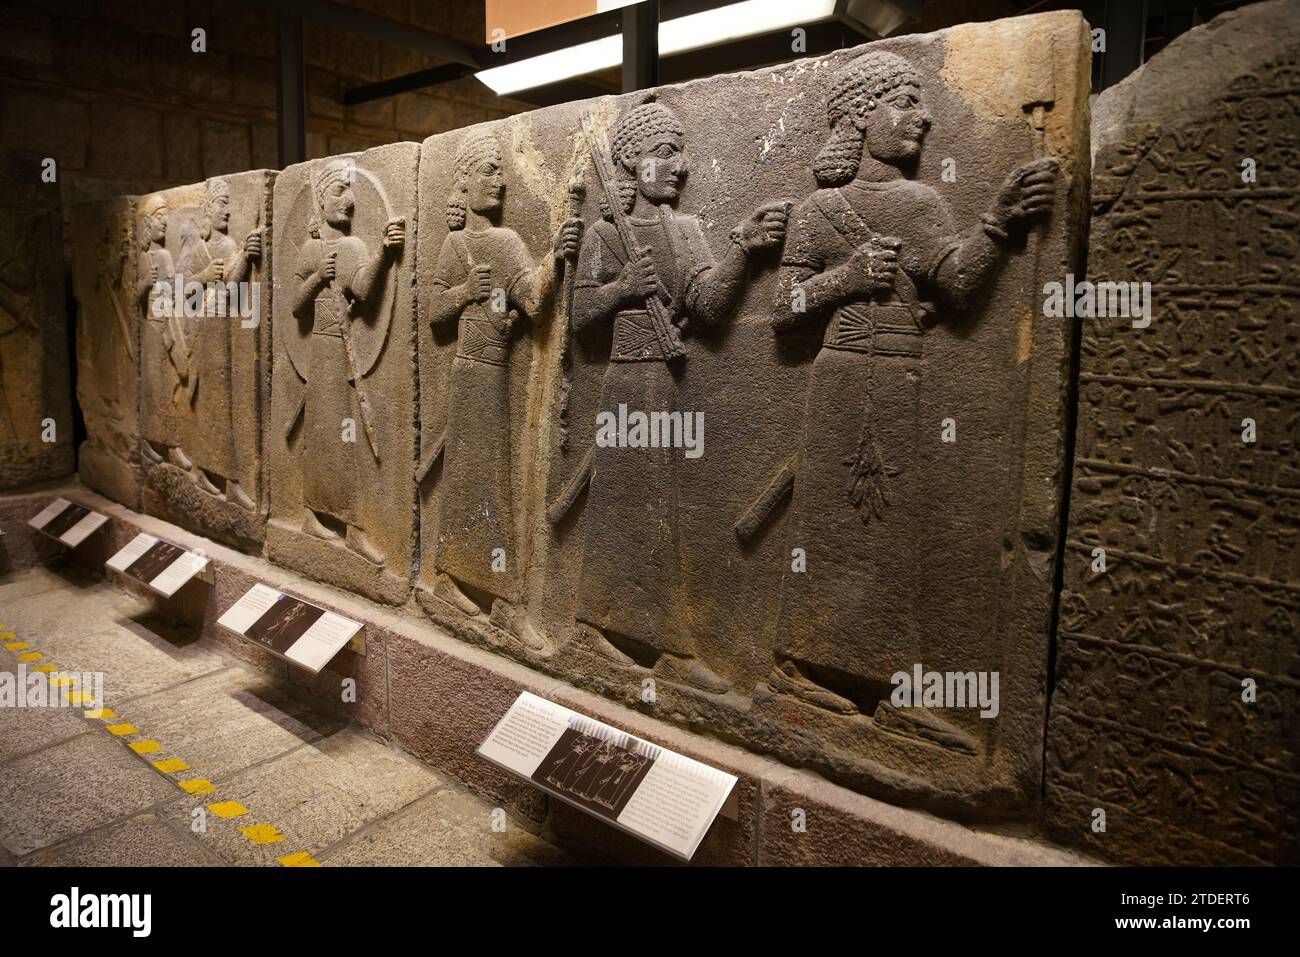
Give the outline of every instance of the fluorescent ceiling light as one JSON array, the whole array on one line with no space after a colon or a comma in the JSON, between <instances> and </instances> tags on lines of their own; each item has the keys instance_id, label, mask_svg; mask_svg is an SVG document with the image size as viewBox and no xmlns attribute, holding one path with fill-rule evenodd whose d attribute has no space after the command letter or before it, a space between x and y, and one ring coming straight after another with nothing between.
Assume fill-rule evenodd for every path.
<instances>
[{"instance_id":1,"label":"fluorescent ceiling light","mask_svg":"<svg viewBox=\"0 0 1300 957\"><path fill-rule=\"evenodd\" d=\"M659 50L662 57L800 25L810 24L829 18L835 11L836 0L812 0L797 4L784 0L744 0L739 2L662 22L659 26ZM479 72L475 75L499 96L618 66L622 60L622 36L614 35Z\"/></svg>"}]
</instances>

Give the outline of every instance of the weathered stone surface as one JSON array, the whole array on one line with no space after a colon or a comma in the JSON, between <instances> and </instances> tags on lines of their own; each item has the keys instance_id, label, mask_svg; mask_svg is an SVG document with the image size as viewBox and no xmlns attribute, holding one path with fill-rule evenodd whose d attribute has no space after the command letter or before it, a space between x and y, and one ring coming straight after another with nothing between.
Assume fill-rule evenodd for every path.
<instances>
[{"instance_id":1,"label":"weathered stone surface","mask_svg":"<svg viewBox=\"0 0 1300 957\"><path fill-rule=\"evenodd\" d=\"M62 275L61 214L57 184L42 182L42 166L37 158L0 155L6 189L0 200L0 464L0 488L9 488L58 477L73 472L73 433L67 317Z\"/></svg>"},{"instance_id":2,"label":"weathered stone surface","mask_svg":"<svg viewBox=\"0 0 1300 957\"><path fill-rule=\"evenodd\" d=\"M163 298L145 292L142 322L141 414L145 471L144 504L147 510L218 539L247 548L258 548L263 539L268 499L262 465L263 422L270 395L269 356L271 303L270 217L274 172L256 171L218 178L140 198L141 224L165 215L164 235L148 253L150 270L162 284Z\"/></svg>"},{"instance_id":3,"label":"weathered stone surface","mask_svg":"<svg viewBox=\"0 0 1300 957\"><path fill-rule=\"evenodd\" d=\"M266 552L278 563L395 605L405 601L413 568L415 403L412 282L416 224L415 193L419 146L404 143L290 167L278 176L275 187L275 262L273 399L267 439L272 497Z\"/></svg>"},{"instance_id":4,"label":"weathered stone surface","mask_svg":"<svg viewBox=\"0 0 1300 957\"><path fill-rule=\"evenodd\" d=\"M1296 211L1300 190L1295 89L1300 70L1300 2L1259 3L1222 16L1178 39L1134 75L1099 97L1094 124L1094 204L1089 253L1090 280L1150 284L1151 323L1126 318L1084 319L1076 455L1048 748L1047 812L1054 834L1133 863L1300 863L1300 663L1295 636L1300 610L1298 421L1300 268L1296 256ZM1096 830L1096 811L1105 811L1105 832Z\"/></svg>"},{"instance_id":5,"label":"weathered stone surface","mask_svg":"<svg viewBox=\"0 0 1300 957\"><path fill-rule=\"evenodd\" d=\"M898 799L991 815L1026 811L1040 792L1048 635L1062 468L1069 325L1038 320L1042 283L1075 268L1088 179L1086 28L1077 14L1050 14L891 40L817 59L625 97L565 105L427 139L422 147L418 252L420 411L420 606L454 634L631 704L654 699L651 710ZM993 721L973 709L905 710L890 706L891 676L920 664L928 671L1000 672L1000 711ZM665 413L702 428L703 448L631 448L596 443L598 416ZM625 234L649 256L629 268ZM583 127L587 118L596 137L597 170Z\"/></svg>"},{"instance_id":6,"label":"weathered stone surface","mask_svg":"<svg viewBox=\"0 0 1300 957\"><path fill-rule=\"evenodd\" d=\"M134 508L139 504L140 471L138 408L139 331L140 315L135 289L138 256L134 240L135 198L121 197L107 202L81 205L73 210L72 250L75 289L78 302L77 337L77 398L88 434L79 451L77 467L83 483L111 498Z\"/></svg>"}]
</instances>

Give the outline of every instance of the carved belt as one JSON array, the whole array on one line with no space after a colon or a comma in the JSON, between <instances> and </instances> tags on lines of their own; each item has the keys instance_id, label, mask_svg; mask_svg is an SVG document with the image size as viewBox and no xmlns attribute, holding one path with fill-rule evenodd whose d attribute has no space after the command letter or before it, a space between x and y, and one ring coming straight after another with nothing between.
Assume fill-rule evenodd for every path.
<instances>
[{"instance_id":1,"label":"carved belt","mask_svg":"<svg viewBox=\"0 0 1300 957\"><path fill-rule=\"evenodd\" d=\"M923 331L918 325L909 309L903 304L859 303L840 307L827 325L822 347L870 354L921 357Z\"/></svg>"},{"instance_id":2,"label":"carved belt","mask_svg":"<svg viewBox=\"0 0 1300 957\"><path fill-rule=\"evenodd\" d=\"M508 340L497 332L490 320L472 318L464 315L460 326L457 357L496 366L503 366L508 363L509 345Z\"/></svg>"},{"instance_id":3,"label":"carved belt","mask_svg":"<svg viewBox=\"0 0 1300 957\"><path fill-rule=\"evenodd\" d=\"M627 362L666 361L654 328L653 321L646 310L620 312L615 316L611 357L612 362Z\"/></svg>"}]
</instances>

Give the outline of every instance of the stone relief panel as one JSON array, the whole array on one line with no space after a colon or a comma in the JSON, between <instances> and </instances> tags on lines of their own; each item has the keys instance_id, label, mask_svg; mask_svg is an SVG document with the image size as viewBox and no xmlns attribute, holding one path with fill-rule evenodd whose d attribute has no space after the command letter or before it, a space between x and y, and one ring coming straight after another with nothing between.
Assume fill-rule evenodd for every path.
<instances>
[{"instance_id":1,"label":"stone relief panel","mask_svg":"<svg viewBox=\"0 0 1300 957\"><path fill-rule=\"evenodd\" d=\"M1103 94L1097 106L1089 278L1097 282L1149 284L1150 316L1084 319L1075 464L1048 745L1048 820L1057 835L1132 862L1295 864L1300 795L1300 650L1295 642L1300 615L1300 403L1300 265L1300 137L1295 92L1300 74L1300 3L1256 4L1183 36L1123 84ZM1105 814L1105 830L1094 827L1098 810Z\"/></svg>"},{"instance_id":2,"label":"stone relief panel","mask_svg":"<svg viewBox=\"0 0 1300 957\"><path fill-rule=\"evenodd\" d=\"M66 306L62 275L62 218L57 184L43 183L39 159L5 154L0 160L8 187L0 201L0 462L0 487L13 487L69 474L74 465Z\"/></svg>"},{"instance_id":3,"label":"stone relief panel","mask_svg":"<svg viewBox=\"0 0 1300 957\"><path fill-rule=\"evenodd\" d=\"M551 109L425 141L422 154L419 265L421 607L462 636L634 705L830 774L854 786L942 809L1022 813L1039 795L1053 564L1057 541L1070 324L1041 319L1041 286L1075 267L1087 186L1087 31L1076 14L1052 14L885 42L783 67ZM999 677L996 718L971 707L896 708L893 675L915 669ZM490 544L500 542L506 564L494 571Z\"/></svg>"},{"instance_id":4,"label":"stone relief panel","mask_svg":"<svg viewBox=\"0 0 1300 957\"><path fill-rule=\"evenodd\" d=\"M78 304L77 329L77 400L85 422L87 437L79 449L77 464L80 479L92 489L133 508L140 507L140 434L138 420L139 338L142 313L136 291L136 270L141 250L137 250L135 224L137 201L134 197L121 197L106 202L80 205L73 210L72 247L74 286Z\"/></svg>"},{"instance_id":5,"label":"stone relief panel","mask_svg":"<svg viewBox=\"0 0 1300 957\"><path fill-rule=\"evenodd\" d=\"M558 172L532 139L528 124L498 124L429 138L422 146L420 192L424 206L419 247L421 452L416 471L421 511L421 573L415 596L429 617L475 639L527 658L545 657L554 650L550 636L533 622L527 598L541 580L530 572L535 540L542 525L536 418L542 408L537 398L546 387L542 354L555 337L558 296L567 265L576 260L582 225L575 212L554 225L564 208L548 207L543 181ZM557 130L553 145L562 148L564 131Z\"/></svg>"},{"instance_id":6,"label":"stone relief panel","mask_svg":"<svg viewBox=\"0 0 1300 957\"><path fill-rule=\"evenodd\" d=\"M269 379L263 361L270 334L271 299L269 234L274 173L254 170L142 198L142 228L162 226L163 236L148 252L147 266L157 285L143 293L142 350L141 406L145 441L141 449L146 464L145 509L237 546L257 548L264 537L266 502L262 472L262 422L269 395ZM148 213L152 209L164 209L165 221Z\"/></svg>"},{"instance_id":7,"label":"stone relief panel","mask_svg":"<svg viewBox=\"0 0 1300 957\"><path fill-rule=\"evenodd\" d=\"M274 189L274 259L277 272L273 297L274 360L271 411L267 440L272 499L265 551L273 561L393 605L407 599L413 564L414 515L415 403L413 271L418 144L403 143L290 167L278 175Z\"/></svg>"}]
</instances>

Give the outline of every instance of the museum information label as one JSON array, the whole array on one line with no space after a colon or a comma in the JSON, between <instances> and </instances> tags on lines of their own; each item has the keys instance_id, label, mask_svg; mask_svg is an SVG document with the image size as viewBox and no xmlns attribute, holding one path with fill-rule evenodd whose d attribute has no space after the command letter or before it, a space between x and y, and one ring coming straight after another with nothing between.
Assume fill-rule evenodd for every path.
<instances>
[{"instance_id":1,"label":"museum information label","mask_svg":"<svg viewBox=\"0 0 1300 957\"><path fill-rule=\"evenodd\" d=\"M640 739L530 693L523 692L478 749L479 756L535 784L564 801L601 818L683 860L690 860L737 782L736 777Z\"/></svg>"},{"instance_id":2,"label":"museum information label","mask_svg":"<svg viewBox=\"0 0 1300 957\"><path fill-rule=\"evenodd\" d=\"M182 548L149 535L142 533L106 562L109 568L137 581L164 597L171 597L190 580L204 572L209 564L209 559L205 556Z\"/></svg>"},{"instance_id":3,"label":"museum information label","mask_svg":"<svg viewBox=\"0 0 1300 957\"><path fill-rule=\"evenodd\" d=\"M317 674L361 631L361 624L259 583L252 588L218 620L218 625L230 632L256 642L278 656Z\"/></svg>"},{"instance_id":4,"label":"museum information label","mask_svg":"<svg viewBox=\"0 0 1300 957\"><path fill-rule=\"evenodd\" d=\"M58 498L27 522L30 527L70 547L78 546L97 530L108 522L107 516L62 498Z\"/></svg>"}]
</instances>

